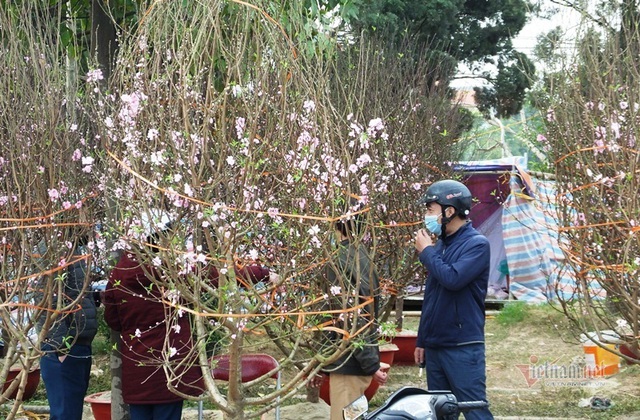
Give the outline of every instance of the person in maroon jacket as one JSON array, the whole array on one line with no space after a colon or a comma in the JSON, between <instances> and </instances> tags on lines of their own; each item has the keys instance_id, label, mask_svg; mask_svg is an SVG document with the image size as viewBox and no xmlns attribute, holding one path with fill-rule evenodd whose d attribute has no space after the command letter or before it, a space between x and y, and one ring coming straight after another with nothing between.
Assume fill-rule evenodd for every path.
<instances>
[{"instance_id":1,"label":"person in maroon jacket","mask_svg":"<svg viewBox=\"0 0 640 420\"><path fill-rule=\"evenodd\" d=\"M180 420L182 411L183 399L178 395L170 391L162 364L167 356L167 351L174 354L168 358L172 366L192 366L181 376L180 368L176 370L180 380L170 384L179 391L189 395L198 396L205 392L200 368L196 363L195 355L190 354L193 344L189 319L186 314L177 318L177 325L167 325L167 319L174 319L175 311L171 306L162 302L162 296L157 287L150 287L153 282L149 276L159 276L152 266L143 267L131 252L125 252L111 272L104 296L106 322L114 330L120 332L122 342L120 348L122 356L122 389L123 399L130 407L131 420ZM235 272L241 285L247 287L251 284L264 283L277 280L278 276L265 267L255 264L240 266L236 264ZM208 279L214 287L218 287L219 275L217 269L212 264ZM184 362L187 355L194 359Z\"/></svg>"},{"instance_id":2,"label":"person in maroon jacket","mask_svg":"<svg viewBox=\"0 0 640 420\"><path fill-rule=\"evenodd\" d=\"M151 276L159 276L152 267L143 267L131 252L124 252L117 264L111 272L104 296L105 312L105 320L112 329L119 332L122 340L119 350L122 356L122 389L123 399L130 407L131 420L181 420L183 398L171 391L169 385L188 395L198 396L204 393L204 387L196 356L191 351L193 344L189 317L186 313L179 317L176 309L162 302L161 292L155 287L151 287L152 281ZM169 384L163 366L167 361L179 378ZM193 360L185 360L186 356Z\"/></svg>"}]
</instances>

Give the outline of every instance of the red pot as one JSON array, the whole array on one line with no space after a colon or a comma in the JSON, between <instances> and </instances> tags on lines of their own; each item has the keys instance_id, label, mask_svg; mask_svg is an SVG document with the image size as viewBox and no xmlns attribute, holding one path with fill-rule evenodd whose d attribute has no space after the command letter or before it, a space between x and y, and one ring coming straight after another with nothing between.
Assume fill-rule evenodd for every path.
<instances>
[{"instance_id":1,"label":"red pot","mask_svg":"<svg viewBox=\"0 0 640 420\"><path fill-rule=\"evenodd\" d=\"M23 396L21 400L25 401L31 398L35 393L39 384L40 380L40 370L37 366L28 373L27 382ZM22 370L20 367L11 367L6 379L5 383L3 387L3 392L8 389L12 382ZM12 394L7 397L10 399L14 399L17 397L18 389L16 388Z\"/></svg>"},{"instance_id":2,"label":"red pot","mask_svg":"<svg viewBox=\"0 0 640 420\"><path fill-rule=\"evenodd\" d=\"M329 375L325 375L322 383L319 390L319 394L320 398L330 405L330 386ZM373 397L377 391L380 385L377 381L372 380L368 388L366 389L364 394L369 402ZM381 362L381 370L388 371L391 365Z\"/></svg>"},{"instance_id":3,"label":"red pot","mask_svg":"<svg viewBox=\"0 0 640 420\"><path fill-rule=\"evenodd\" d=\"M94 416L95 420L111 420L111 391L104 391L89 395L84 398L84 401L90 404L93 416Z\"/></svg>"},{"instance_id":4,"label":"red pot","mask_svg":"<svg viewBox=\"0 0 640 420\"><path fill-rule=\"evenodd\" d=\"M394 365L415 365L414 353L417 339L417 332L415 331L401 330L391 339L391 343L396 345L399 349L394 356Z\"/></svg>"},{"instance_id":5,"label":"red pot","mask_svg":"<svg viewBox=\"0 0 640 420\"><path fill-rule=\"evenodd\" d=\"M392 343L381 345L379 347L380 359L380 363L386 364L390 366L394 364L395 356L399 350L398 346Z\"/></svg>"},{"instance_id":6,"label":"red pot","mask_svg":"<svg viewBox=\"0 0 640 420\"><path fill-rule=\"evenodd\" d=\"M621 344L619 348L620 352L621 353L626 356L632 359L634 361L628 363L640 363L640 354L636 353L628 344Z\"/></svg>"}]
</instances>

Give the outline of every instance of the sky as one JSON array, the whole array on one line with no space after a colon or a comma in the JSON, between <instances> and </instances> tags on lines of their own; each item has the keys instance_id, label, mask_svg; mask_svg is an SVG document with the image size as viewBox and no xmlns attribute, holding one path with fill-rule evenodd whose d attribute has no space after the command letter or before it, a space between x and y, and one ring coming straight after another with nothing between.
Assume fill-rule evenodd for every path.
<instances>
[{"instance_id":1,"label":"sky","mask_svg":"<svg viewBox=\"0 0 640 420\"><path fill-rule=\"evenodd\" d=\"M551 19L533 18L525 26L516 38L514 38L513 43L515 49L526 54L533 59L533 49L537 42L537 37L548 32L558 26L562 27L567 32L567 39L563 46L565 49L570 50L573 46L572 37L578 29L580 19L580 15L574 9L555 7L559 10L553 15Z\"/></svg>"},{"instance_id":2,"label":"sky","mask_svg":"<svg viewBox=\"0 0 640 420\"><path fill-rule=\"evenodd\" d=\"M515 49L527 55L535 64L535 58L533 52L538 36L546 33L558 26L562 27L567 33L566 39L562 47L568 54L572 51L574 44L572 38L577 31L581 15L572 9L556 6L547 1L547 7L555 7L559 10L549 19L537 18L532 18L525 26L513 41L513 45ZM451 82L451 87L461 89L471 88L482 84L478 79L472 79L460 78ZM460 67L460 74L469 74L468 70Z\"/></svg>"}]
</instances>

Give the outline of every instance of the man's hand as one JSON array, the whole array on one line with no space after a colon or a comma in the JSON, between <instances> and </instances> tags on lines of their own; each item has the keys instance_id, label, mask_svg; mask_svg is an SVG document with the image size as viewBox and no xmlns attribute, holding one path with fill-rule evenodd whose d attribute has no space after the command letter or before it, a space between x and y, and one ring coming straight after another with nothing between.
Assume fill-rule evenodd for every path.
<instances>
[{"instance_id":1,"label":"man's hand","mask_svg":"<svg viewBox=\"0 0 640 420\"><path fill-rule=\"evenodd\" d=\"M423 251L426 247L433 245L433 241L431 236L426 229L421 229L416 232L415 241L415 248L419 253Z\"/></svg>"},{"instance_id":2,"label":"man's hand","mask_svg":"<svg viewBox=\"0 0 640 420\"><path fill-rule=\"evenodd\" d=\"M321 373L318 373L312 378L308 381L307 386L310 388L319 388L322 384L325 379L326 375Z\"/></svg>"},{"instance_id":3,"label":"man's hand","mask_svg":"<svg viewBox=\"0 0 640 420\"><path fill-rule=\"evenodd\" d=\"M381 369L379 369L379 370L375 372L372 379L381 385L383 385L387 382L388 376L387 372L386 372Z\"/></svg>"},{"instance_id":4,"label":"man's hand","mask_svg":"<svg viewBox=\"0 0 640 420\"><path fill-rule=\"evenodd\" d=\"M425 353L424 348L416 347L414 351L414 360L417 366L418 365L423 365L425 361L425 356L424 358Z\"/></svg>"}]
</instances>

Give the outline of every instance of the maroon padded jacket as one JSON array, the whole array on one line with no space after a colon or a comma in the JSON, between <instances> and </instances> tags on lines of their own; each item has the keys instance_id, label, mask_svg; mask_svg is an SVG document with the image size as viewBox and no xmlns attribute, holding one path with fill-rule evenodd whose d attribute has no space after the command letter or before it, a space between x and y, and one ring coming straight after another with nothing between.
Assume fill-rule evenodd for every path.
<instances>
[{"instance_id":1,"label":"maroon padded jacket","mask_svg":"<svg viewBox=\"0 0 640 420\"><path fill-rule=\"evenodd\" d=\"M180 391L193 396L202 395L204 387L199 366L196 358L184 360L193 345L189 317L186 313L177 319L179 328L171 328L165 321L166 312L176 310L158 300L160 293L157 287L149 287L152 283L142 267L135 259L133 255L125 252L110 274L104 297L106 323L114 330L120 332L122 341L120 348L122 359L122 389L124 402L130 404L164 404L178 401L183 399L169 390L165 373L162 364L167 354L165 339L169 337L169 346L175 349L176 353L168 359L172 367L179 372L184 372L180 380L173 385Z\"/></svg>"}]
</instances>

